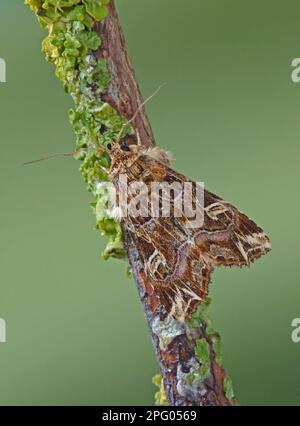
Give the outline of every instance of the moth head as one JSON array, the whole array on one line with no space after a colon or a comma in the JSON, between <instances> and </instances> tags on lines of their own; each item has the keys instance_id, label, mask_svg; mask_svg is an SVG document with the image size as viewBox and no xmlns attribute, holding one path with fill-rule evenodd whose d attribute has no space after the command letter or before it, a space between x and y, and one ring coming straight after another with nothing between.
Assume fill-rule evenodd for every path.
<instances>
[{"instance_id":1,"label":"moth head","mask_svg":"<svg viewBox=\"0 0 300 426\"><path fill-rule=\"evenodd\" d=\"M132 154L135 150L137 146L137 138L133 135L129 135L112 144L107 144L107 148L111 161L112 165L113 164L118 160L122 160L123 161L128 157L132 155Z\"/></svg>"}]
</instances>

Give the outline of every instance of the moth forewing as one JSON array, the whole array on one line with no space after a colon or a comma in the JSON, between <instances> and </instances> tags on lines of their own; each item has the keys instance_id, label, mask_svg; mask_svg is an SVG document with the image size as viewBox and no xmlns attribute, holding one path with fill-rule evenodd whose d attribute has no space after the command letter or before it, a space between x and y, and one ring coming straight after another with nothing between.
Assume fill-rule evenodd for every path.
<instances>
[{"instance_id":1,"label":"moth forewing","mask_svg":"<svg viewBox=\"0 0 300 426\"><path fill-rule=\"evenodd\" d=\"M145 289L149 295L152 309L159 312L162 318L168 315L183 321L207 298L211 274L215 266L245 266L266 253L271 249L270 242L263 230L237 209L217 196L204 189L203 184L197 184L171 168L171 157L169 153L156 147L151 149L138 145L127 146L118 142L111 152L111 169L108 176L115 186L119 200L132 202L135 207L130 209L119 206L128 213L119 218L135 246L139 259L140 270ZM119 183L124 175L128 184L126 188L127 194L121 194L125 186ZM148 197L146 203L144 197Z\"/></svg>"}]
</instances>

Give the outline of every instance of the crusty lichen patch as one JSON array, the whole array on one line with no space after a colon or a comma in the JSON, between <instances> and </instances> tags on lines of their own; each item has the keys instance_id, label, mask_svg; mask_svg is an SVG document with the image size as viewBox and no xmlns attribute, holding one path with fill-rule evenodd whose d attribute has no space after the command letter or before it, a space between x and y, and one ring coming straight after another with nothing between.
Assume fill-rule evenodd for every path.
<instances>
[{"instance_id":1,"label":"crusty lichen patch","mask_svg":"<svg viewBox=\"0 0 300 426\"><path fill-rule=\"evenodd\" d=\"M168 316L163 320L161 321L159 315L153 319L151 326L153 333L158 336L159 340L159 346L162 351L166 351L170 343L178 336L185 333L185 328L183 323L178 321L172 317Z\"/></svg>"},{"instance_id":2,"label":"crusty lichen patch","mask_svg":"<svg viewBox=\"0 0 300 426\"><path fill-rule=\"evenodd\" d=\"M207 392L204 383L204 378L199 367L199 363L197 359L191 359L190 364L190 368L188 373L182 371L181 366L178 366L177 375L177 391L180 395L186 399L191 401L195 400L195 395L199 394L204 397Z\"/></svg>"},{"instance_id":3,"label":"crusty lichen patch","mask_svg":"<svg viewBox=\"0 0 300 426\"><path fill-rule=\"evenodd\" d=\"M226 397L229 401L234 399L235 398L234 389L233 391L233 386L231 378L227 375L224 379L223 386L225 394Z\"/></svg>"},{"instance_id":4,"label":"crusty lichen patch","mask_svg":"<svg viewBox=\"0 0 300 426\"><path fill-rule=\"evenodd\" d=\"M213 351L215 361L221 368L223 365L221 350L221 338L218 332L214 328L208 314L208 308L211 302L211 299L207 299L207 301L200 304L194 313L187 321L187 334L192 335L197 330L202 330L204 338L196 339L195 352L195 356L199 364L199 372L196 373L200 375L202 381L204 381L208 378L212 371L211 358L211 352ZM226 376L223 383L224 394L228 400L232 400L234 398L234 394L231 379L227 376Z\"/></svg>"},{"instance_id":5,"label":"crusty lichen patch","mask_svg":"<svg viewBox=\"0 0 300 426\"><path fill-rule=\"evenodd\" d=\"M160 406L168 406L168 403L166 394L164 386L163 379L161 375L157 374L152 379L153 384L159 388L159 389L155 394L155 405Z\"/></svg>"}]
</instances>

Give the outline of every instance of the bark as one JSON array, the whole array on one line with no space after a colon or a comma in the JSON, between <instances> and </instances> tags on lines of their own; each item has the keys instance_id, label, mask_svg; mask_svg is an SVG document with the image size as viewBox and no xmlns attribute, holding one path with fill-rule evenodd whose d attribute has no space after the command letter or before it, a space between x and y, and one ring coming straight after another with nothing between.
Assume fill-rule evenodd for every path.
<instances>
[{"instance_id":1,"label":"bark","mask_svg":"<svg viewBox=\"0 0 300 426\"><path fill-rule=\"evenodd\" d=\"M141 268L137 259L137 250L132 240L125 234L127 252L140 298L149 327L155 351L162 375L169 404L174 406L203 405L236 405L233 396L228 397L224 384L227 374L217 361L217 356L212 336L206 334L207 321L203 320L199 327L191 329L188 325L183 325L180 335L174 337L172 341L166 347L162 347L161 342L162 337L156 329L154 333L153 322L156 315L151 312L148 295L141 277ZM143 100L135 77L133 68L126 49L125 42L114 3L112 1L109 6L109 16L101 23L97 23L95 29L101 37L102 41L101 47L97 53L98 57L104 57L108 64L111 80L104 100L115 108L120 115L124 116L129 120L134 114ZM198 339L204 339L208 342L210 365L210 375L204 380L202 388L187 385L185 379L195 362L195 349ZM149 121L143 108L141 110L132 124L138 132L142 143L148 146L153 146L155 142Z\"/></svg>"}]
</instances>

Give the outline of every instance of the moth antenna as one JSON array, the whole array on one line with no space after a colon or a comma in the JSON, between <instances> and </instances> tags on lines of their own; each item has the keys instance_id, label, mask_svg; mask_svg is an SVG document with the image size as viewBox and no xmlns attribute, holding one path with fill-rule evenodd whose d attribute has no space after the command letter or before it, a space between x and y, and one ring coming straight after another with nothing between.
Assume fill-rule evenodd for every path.
<instances>
[{"instance_id":1,"label":"moth antenna","mask_svg":"<svg viewBox=\"0 0 300 426\"><path fill-rule=\"evenodd\" d=\"M121 138L125 128L128 124L130 124L134 121L141 110L154 96L156 96L161 89L162 87L166 85L166 83L163 83L144 101L141 103L130 120L123 124L117 138L117 141L115 142L119 142Z\"/></svg>"},{"instance_id":2,"label":"moth antenna","mask_svg":"<svg viewBox=\"0 0 300 426\"><path fill-rule=\"evenodd\" d=\"M162 87L166 85L166 83L163 83L144 101L141 103L130 120L123 124L117 138L117 142L119 142L126 126L134 121L138 114L145 105L160 91ZM35 164L44 161L55 158L62 157L74 156L78 152L73 152L69 153L55 153L38 159L29 161L22 164L24 166ZM139 134L137 135L138 139L138 145L141 145L141 142ZM108 153L107 149L106 150Z\"/></svg>"},{"instance_id":3,"label":"moth antenna","mask_svg":"<svg viewBox=\"0 0 300 426\"><path fill-rule=\"evenodd\" d=\"M139 131L137 130L136 129L137 137L137 143L138 141L137 145L140 146L142 145Z\"/></svg>"},{"instance_id":4,"label":"moth antenna","mask_svg":"<svg viewBox=\"0 0 300 426\"><path fill-rule=\"evenodd\" d=\"M166 83L163 83L143 102L140 105L137 109L133 116L125 125L125 126L133 122L142 108L154 97L156 96L161 89L162 87L166 85Z\"/></svg>"},{"instance_id":5,"label":"moth antenna","mask_svg":"<svg viewBox=\"0 0 300 426\"><path fill-rule=\"evenodd\" d=\"M78 153L76 152L73 152L69 153L57 153L51 154L47 156L34 160L29 161L22 164L24 166L30 165L33 164L44 161L54 158L60 157L64 157L73 156Z\"/></svg>"}]
</instances>

